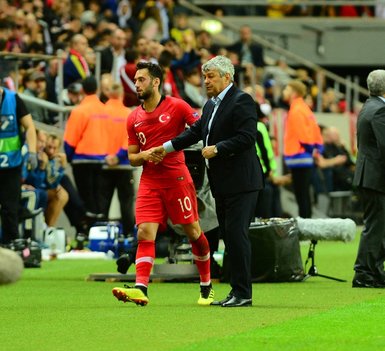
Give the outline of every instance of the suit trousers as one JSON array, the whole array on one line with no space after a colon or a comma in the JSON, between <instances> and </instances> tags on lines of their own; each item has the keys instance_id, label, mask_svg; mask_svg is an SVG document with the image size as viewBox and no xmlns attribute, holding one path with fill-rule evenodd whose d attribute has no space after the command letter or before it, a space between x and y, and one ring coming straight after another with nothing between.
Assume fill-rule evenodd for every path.
<instances>
[{"instance_id":1,"label":"suit trousers","mask_svg":"<svg viewBox=\"0 0 385 351\"><path fill-rule=\"evenodd\" d=\"M248 299L252 297L251 268L251 246L249 238L249 229L251 221L253 220L258 196L258 191L251 191L253 192L240 193L220 196L216 195L215 199L217 215L220 229L225 245L225 253L229 262L230 282L233 295L240 298Z\"/></svg>"},{"instance_id":2,"label":"suit trousers","mask_svg":"<svg viewBox=\"0 0 385 351\"><path fill-rule=\"evenodd\" d=\"M19 221L19 212L21 200L21 171L20 167L5 169L0 170L0 203L1 225L1 243L6 244L19 237L18 223Z\"/></svg>"},{"instance_id":3,"label":"suit trousers","mask_svg":"<svg viewBox=\"0 0 385 351\"><path fill-rule=\"evenodd\" d=\"M365 281L372 281L373 279L385 281L384 265L385 257L385 194L383 193L368 189L362 188L360 191L360 195L364 208L364 228L361 235L356 261L354 267L356 278Z\"/></svg>"}]
</instances>

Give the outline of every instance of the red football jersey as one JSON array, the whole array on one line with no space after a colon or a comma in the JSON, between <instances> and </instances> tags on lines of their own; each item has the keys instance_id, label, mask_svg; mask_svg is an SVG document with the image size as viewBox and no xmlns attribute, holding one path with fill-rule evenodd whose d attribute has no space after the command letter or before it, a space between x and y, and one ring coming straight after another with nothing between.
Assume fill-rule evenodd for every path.
<instances>
[{"instance_id":1,"label":"red football jersey","mask_svg":"<svg viewBox=\"0 0 385 351\"><path fill-rule=\"evenodd\" d=\"M160 103L153 112L147 112L139 105L130 115L127 121L128 145L138 145L141 151L147 150L153 147L160 146L165 142L170 140L177 136L184 131L187 125L191 125L196 122L199 117L198 113L189 106L185 101L167 95ZM144 162L141 182L153 188L159 188L172 187L176 183L193 181L186 165L183 151L177 151L169 154L157 165L151 162Z\"/></svg>"}]
</instances>

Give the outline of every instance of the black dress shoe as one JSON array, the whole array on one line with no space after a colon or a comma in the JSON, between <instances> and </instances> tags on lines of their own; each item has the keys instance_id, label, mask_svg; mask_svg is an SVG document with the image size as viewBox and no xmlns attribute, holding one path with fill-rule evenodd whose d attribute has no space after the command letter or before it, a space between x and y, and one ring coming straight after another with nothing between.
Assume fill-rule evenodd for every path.
<instances>
[{"instance_id":1,"label":"black dress shoe","mask_svg":"<svg viewBox=\"0 0 385 351\"><path fill-rule=\"evenodd\" d=\"M252 299L247 299L239 298L235 296L232 297L232 298L222 304L222 307L247 307L252 305Z\"/></svg>"},{"instance_id":2,"label":"black dress shoe","mask_svg":"<svg viewBox=\"0 0 385 351\"><path fill-rule=\"evenodd\" d=\"M352 287L355 288L385 288L385 286L384 282L380 282L375 280L370 281L366 281L357 279L353 279L352 283Z\"/></svg>"},{"instance_id":3,"label":"black dress shoe","mask_svg":"<svg viewBox=\"0 0 385 351\"><path fill-rule=\"evenodd\" d=\"M225 303L229 301L233 296L234 295L231 294L227 295L227 297L221 300L217 301L213 301L211 304L211 305L216 306L221 306Z\"/></svg>"}]
</instances>

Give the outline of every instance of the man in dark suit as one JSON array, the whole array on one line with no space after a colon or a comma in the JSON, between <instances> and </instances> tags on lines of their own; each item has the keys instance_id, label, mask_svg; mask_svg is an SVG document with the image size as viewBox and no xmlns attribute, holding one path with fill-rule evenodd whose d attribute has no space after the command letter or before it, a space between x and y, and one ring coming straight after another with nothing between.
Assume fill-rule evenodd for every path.
<instances>
[{"instance_id":1,"label":"man in dark suit","mask_svg":"<svg viewBox=\"0 0 385 351\"><path fill-rule=\"evenodd\" d=\"M229 50L238 54L241 65L252 64L256 67L264 67L265 63L264 64L263 47L252 40L252 31L249 25L245 25L240 27L239 34L239 41L236 42L228 47L228 51Z\"/></svg>"},{"instance_id":2,"label":"man in dark suit","mask_svg":"<svg viewBox=\"0 0 385 351\"><path fill-rule=\"evenodd\" d=\"M374 70L368 75L367 82L370 95L359 114L357 125L357 138L358 154L353 182L353 186L358 187L364 208L364 227L361 237L356 260L354 267L355 273L352 284L353 287L372 288L385 288L385 274L384 270L385 250L385 70Z\"/></svg>"},{"instance_id":3,"label":"man in dark suit","mask_svg":"<svg viewBox=\"0 0 385 351\"><path fill-rule=\"evenodd\" d=\"M208 96L211 97L203 108L202 117L182 134L158 148L154 152L181 150L203 139L204 147L201 152L206 161L209 181L212 193L215 199L216 209L220 229L226 248L226 252L230 268L230 284L232 289L226 298L220 301L215 301L211 304L226 307L233 307L250 306L252 302L252 290L250 266L251 262L251 248L249 240L249 227L253 218L259 190L263 188L263 172L255 148L257 118L255 104L251 96L236 88L233 83L234 67L229 59L223 56L216 56L201 67Z\"/></svg>"},{"instance_id":4,"label":"man in dark suit","mask_svg":"<svg viewBox=\"0 0 385 351\"><path fill-rule=\"evenodd\" d=\"M111 73L114 82L120 82L120 69L125 66L126 62L125 53L125 49L127 41L127 36L125 32L121 29L117 28L112 34L110 42L110 46L107 47L101 51L101 73Z\"/></svg>"}]
</instances>

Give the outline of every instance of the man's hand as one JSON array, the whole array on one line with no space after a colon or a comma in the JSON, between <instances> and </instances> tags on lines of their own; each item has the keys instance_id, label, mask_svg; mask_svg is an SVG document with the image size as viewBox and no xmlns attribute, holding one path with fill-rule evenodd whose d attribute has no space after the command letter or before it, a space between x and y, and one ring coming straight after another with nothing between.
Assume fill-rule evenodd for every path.
<instances>
[{"instance_id":1,"label":"man's hand","mask_svg":"<svg viewBox=\"0 0 385 351\"><path fill-rule=\"evenodd\" d=\"M38 165L38 161L37 154L34 152L29 152L28 159L28 166L27 166L29 170L34 170L36 169Z\"/></svg>"},{"instance_id":2,"label":"man's hand","mask_svg":"<svg viewBox=\"0 0 385 351\"><path fill-rule=\"evenodd\" d=\"M155 162L153 163L157 164L163 160L167 153L162 145L157 147L151 148L152 149L148 150L150 153L150 161Z\"/></svg>"},{"instance_id":3,"label":"man's hand","mask_svg":"<svg viewBox=\"0 0 385 351\"><path fill-rule=\"evenodd\" d=\"M119 160L117 156L115 155L108 155L105 157L105 161L107 165L111 167L115 166L119 164Z\"/></svg>"},{"instance_id":4,"label":"man's hand","mask_svg":"<svg viewBox=\"0 0 385 351\"><path fill-rule=\"evenodd\" d=\"M218 155L217 154L214 150L216 150L216 145L210 145L212 146L207 146L202 149L202 156L207 159L210 159Z\"/></svg>"},{"instance_id":5,"label":"man's hand","mask_svg":"<svg viewBox=\"0 0 385 351\"><path fill-rule=\"evenodd\" d=\"M59 162L61 167L65 168L67 165L67 158L65 153L57 153L55 156L55 157Z\"/></svg>"}]
</instances>

